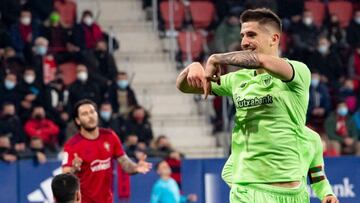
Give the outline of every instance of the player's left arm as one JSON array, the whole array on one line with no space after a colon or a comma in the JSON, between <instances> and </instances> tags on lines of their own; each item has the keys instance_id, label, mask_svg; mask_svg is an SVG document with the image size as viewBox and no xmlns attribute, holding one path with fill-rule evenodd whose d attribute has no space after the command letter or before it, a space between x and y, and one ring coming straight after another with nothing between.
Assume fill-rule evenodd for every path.
<instances>
[{"instance_id":1,"label":"player's left arm","mask_svg":"<svg viewBox=\"0 0 360 203\"><path fill-rule=\"evenodd\" d=\"M139 173L145 174L150 171L151 167L152 167L151 163L146 162L145 160L141 160L137 163L136 163L129 158L126 154L124 154L117 159L118 162L121 166L124 171L129 174L132 175Z\"/></svg>"},{"instance_id":2,"label":"player's left arm","mask_svg":"<svg viewBox=\"0 0 360 203\"><path fill-rule=\"evenodd\" d=\"M254 51L236 51L234 52L225 53L219 54L214 54L208 59L205 71L205 76L215 78L214 75L217 72L212 69L216 69L220 65L230 65L237 66L242 68L251 69L257 69L262 68L266 70L267 72L275 77L280 79L286 81L293 79L294 71L290 64L284 59L278 57L265 54L257 53Z\"/></svg>"},{"instance_id":3,"label":"player's left arm","mask_svg":"<svg viewBox=\"0 0 360 203\"><path fill-rule=\"evenodd\" d=\"M310 180L311 187L315 193L318 198L323 202L321 203L338 203L337 197L336 197L326 176L324 168L323 151L323 149L321 141L320 136L316 139L315 147L316 151L314 155L314 157L310 164L309 169L308 175Z\"/></svg>"}]
</instances>

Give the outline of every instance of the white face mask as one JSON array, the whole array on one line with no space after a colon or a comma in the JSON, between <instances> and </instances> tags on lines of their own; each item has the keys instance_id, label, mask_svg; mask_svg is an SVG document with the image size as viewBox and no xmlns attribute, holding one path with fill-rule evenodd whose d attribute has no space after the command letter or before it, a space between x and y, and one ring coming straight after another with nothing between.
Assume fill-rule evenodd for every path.
<instances>
[{"instance_id":1,"label":"white face mask","mask_svg":"<svg viewBox=\"0 0 360 203\"><path fill-rule=\"evenodd\" d=\"M313 19L310 17L306 17L303 19L303 23L306 25L311 25L313 23Z\"/></svg>"},{"instance_id":2,"label":"white face mask","mask_svg":"<svg viewBox=\"0 0 360 203\"><path fill-rule=\"evenodd\" d=\"M22 17L21 20L21 24L25 25L26 26L30 25L31 23L31 18L29 17Z\"/></svg>"},{"instance_id":3,"label":"white face mask","mask_svg":"<svg viewBox=\"0 0 360 203\"><path fill-rule=\"evenodd\" d=\"M79 72L77 75L77 79L83 82L87 81L88 77L88 73L86 72Z\"/></svg>"},{"instance_id":4,"label":"white face mask","mask_svg":"<svg viewBox=\"0 0 360 203\"><path fill-rule=\"evenodd\" d=\"M319 45L317 49L321 54L326 54L328 52L329 48L329 46L325 45Z\"/></svg>"},{"instance_id":5,"label":"white face mask","mask_svg":"<svg viewBox=\"0 0 360 203\"><path fill-rule=\"evenodd\" d=\"M357 17L354 19L356 23L360 25L360 17Z\"/></svg>"},{"instance_id":6,"label":"white face mask","mask_svg":"<svg viewBox=\"0 0 360 203\"><path fill-rule=\"evenodd\" d=\"M84 23L89 26L91 26L92 25L94 21L93 21L92 17L87 16L87 17L84 18Z\"/></svg>"},{"instance_id":7,"label":"white face mask","mask_svg":"<svg viewBox=\"0 0 360 203\"><path fill-rule=\"evenodd\" d=\"M25 75L24 77L24 81L28 84L32 84L35 80L35 76L33 75Z\"/></svg>"}]
</instances>

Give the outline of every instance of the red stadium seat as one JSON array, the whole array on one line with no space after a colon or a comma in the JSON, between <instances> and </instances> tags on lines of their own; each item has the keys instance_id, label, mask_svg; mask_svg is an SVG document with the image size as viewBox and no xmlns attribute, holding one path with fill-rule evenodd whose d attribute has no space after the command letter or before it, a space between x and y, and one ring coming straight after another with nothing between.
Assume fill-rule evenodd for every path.
<instances>
[{"instance_id":1,"label":"red stadium seat","mask_svg":"<svg viewBox=\"0 0 360 203\"><path fill-rule=\"evenodd\" d=\"M193 23L193 25L196 29L201 28L206 28L210 25L214 18L215 14L215 7L213 3L206 1L193 1L191 2L190 3L190 12L192 17Z\"/></svg>"},{"instance_id":2,"label":"red stadium seat","mask_svg":"<svg viewBox=\"0 0 360 203\"><path fill-rule=\"evenodd\" d=\"M335 15L339 18L340 26L344 28L345 27L347 27L352 17L353 13L353 6L351 2L345 1L333 1L328 3L329 14L332 15L334 14Z\"/></svg>"},{"instance_id":3,"label":"red stadium seat","mask_svg":"<svg viewBox=\"0 0 360 203\"><path fill-rule=\"evenodd\" d=\"M185 10L184 6L181 2L177 1L174 1L174 26L177 30L181 29L183 22L185 18ZM160 11L162 19L164 20L166 29L169 29L170 27L170 21L169 12L170 14L169 5L169 1L164 1L160 3Z\"/></svg>"},{"instance_id":4,"label":"red stadium seat","mask_svg":"<svg viewBox=\"0 0 360 203\"><path fill-rule=\"evenodd\" d=\"M202 34L199 32L195 32L183 31L185 32L180 32L178 36L178 41L179 47L183 57L183 61L187 59L187 55L188 49L190 50L191 48L191 59L193 60L199 57L203 50L203 44L204 40ZM189 42L187 44L187 40L188 38ZM190 47L187 46L190 45Z\"/></svg>"},{"instance_id":5,"label":"red stadium seat","mask_svg":"<svg viewBox=\"0 0 360 203\"><path fill-rule=\"evenodd\" d=\"M314 20L314 24L319 27L322 25L323 20L325 16L325 4L321 2L313 1L306 1L305 4L305 9L311 11L313 15Z\"/></svg>"}]
</instances>

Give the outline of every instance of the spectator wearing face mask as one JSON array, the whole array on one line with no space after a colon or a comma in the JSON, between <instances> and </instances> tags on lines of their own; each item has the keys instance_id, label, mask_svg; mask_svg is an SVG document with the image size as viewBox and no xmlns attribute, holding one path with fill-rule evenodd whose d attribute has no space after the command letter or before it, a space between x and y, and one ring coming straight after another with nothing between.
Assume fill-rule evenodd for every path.
<instances>
[{"instance_id":1,"label":"spectator wearing face mask","mask_svg":"<svg viewBox=\"0 0 360 203\"><path fill-rule=\"evenodd\" d=\"M119 136L120 140L124 142L125 141L126 129L126 122L128 122L121 118L123 117L118 116L113 112L112 107L110 102L105 101L100 105L100 109L99 113L100 121L99 126L105 128L109 128L116 132L117 135Z\"/></svg>"},{"instance_id":2,"label":"spectator wearing face mask","mask_svg":"<svg viewBox=\"0 0 360 203\"><path fill-rule=\"evenodd\" d=\"M24 54L25 58L29 61L31 57L31 48L34 41L41 34L40 31L41 27L38 23L32 20L32 15L31 11L27 9L23 9L20 14L19 21L11 26L10 31L10 35L12 42L12 44L16 51L20 54Z\"/></svg>"},{"instance_id":3,"label":"spectator wearing face mask","mask_svg":"<svg viewBox=\"0 0 360 203\"><path fill-rule=\"evenodd\" d=\"M240 32L240 24L239 17L240 15L236 12L230 12L226 18L223 21L217 28L215 32L215 37L214 41L215 45L215 49L214 52L218 52L220 53L230 51L232 47L239 44L240 40L241 39L239 34Z\"/></svg>"},{"instance_id":4,"label":"spectator wearing face mask","mask_svg":"<svg viewBox=\"0 0 360 203\"><path fill-rule=\"evenodd\" d=\"M25 122L24 129L25 133L30 139L34 137L36 137L40 138L45 145L49 148L53 150L55 150L57 146L59 130L59 127L51 120L46 117L45 109L41 106L34 106L31 112L31 117Z\"/></svg>"},{"instance_id":5,"label":"spectator wearing face mask","mask_svg":"<svg viewBox=\"0 0 360 203\"><path fill-rule=\"evenodd\" d=\"M81 23L75 26L73 30L73 42L76 47L80 48L80 50L89 49L95 49L96 45L96 43L102 39L103 39L103 35L101 27L95 22L92 11L87 10L82 13Z\"/></svg>"},{"instance_id":6,"label":"spectator wearing face mask","mask_svg":"<svg viewBox=\"0 0 360 203\"><path fill-rule=\"evenodd\" d=\"M112 105L113 111L117 113L125 119L127 119L129 115L129 114L138 103L134 92L130 86L129 80L128 76L126 72L119 72L116 77L114 83L109 87L108 94L109 100Z\"/></svg>"},{"instance_id":7,"label":"spectator wearing face mask","mask_svg":"<svg viewBox=\"0 0 360 203\"><path fill-rule=\"evenodd\" d=\"M153 134L151 125L148 119L148 116L144 108L140 106L136 106L130 114L129 121L127 126L128 133L126 134L135 134L138 136L140 145L144 145L149 146L150 143L153 138Z\"/></svg>"},{"instance_id":8,"label":"spectator wearing face mask","mask_svg":"<svg viewBox=\"0 0 360 203\"><path fill-rule=\"evenodd\" d=\"M295 24L290 28L290 32L292 33L293 45L293 57L303 61L306 57L315 51L316 47L316 40L318 36L319 32L319 30L315 25L313 21L313 15L311 11L307 10L305 10L302 15L302 19L299 23Z\"/></svg>"},{"instance_id":9,"label":"spectator wearing face mask","mask_svg":"<svg viewBox=\"0 0 360 203\"><path fill-rule=\"evenodd\" d=\"M324 82L328 84L331 88L335 88L339 86L339 81L344 79L346 72L341 61L339 54L331 49L331 44L329 40L324 36L320 36L318 40L316 51L313 53L305 60L310 69L317 69L323 76Z\"/></svg>"},{"instance_id":10,"label":"spectator wearing face mask","mask_svg":"<svg viewBox=\"0 0 360 203\"><path fill-rule=\"evenodd\" d=\"M17 76L13 73L10 73L6 74L5 78L0 85L0 105L4 103L5 102L9 102L15 104L15 108L18 109L20 108L20 102L22 99L22 94L18 87Z\"/></svg>"},{"instance_id":11,"label":"spectator wearing face mask","mask_svg":"<svg viewBox=\"0 0 360 203\"><path fill-rule=\"evenodd\" d=\"M95 54L95 55L97 62L96 73L97 73L106 79L108 84L111 84L113 79L116 74L117 76L117 66L114 58L112 54L108 52L108 50L107 43L103 40L101 40L96 43Z\"/></svg>"},{"instance_id":12,"label":"spectator wearing face mask","mask_svg":"<svg viewBox=\"0 0 360 203\"><path fill-rule=\"evenodd\" d=\"M38 77L43 84L47 84L53 80L55 79L55 77L57 70L57 64L53 55L48 52L49 41L45 38L43 37L40 37L36 38L35 43L33 47L33 53L31 63L35 70Z\"/></svg>"},{"instance_id":13,"label":"spectator wearing face mask","mask_svg":"<svg viewBox=\"0 0 360 203\"><path fill-rule=\"evenodd\" d=\"M44 33L45 39L46 37L49 42L49 52L53 54L58 54L67 51L67 45L69 29L64 28L62 24L60 23L61 21L60 16L58 12L54 11L55 12L52 12L48 19L48 23L45 27L44 29Z\"/></svg>"},{"instance_id":14,"label":"spectator wearing face mask","mask_svg":"<svg viewBox=\"0 0 360 203\"><path fill-rule=\"evenodd\" d=\"M339 102L336 107L335 112L331 113L328 117L325 122L325 129L327 134L329 138L332 142L336 150L342 154L354 154L355 150L356 142L358 138L358 134L355 123L349 114L348 108L345 102Z\"/></svg>"},{"instance_id":15,"label":"spectator wearing face mask","mask_svg":"<svg viewBox=\"0 0 360 203\"><path fill-rule=\"evenodd\" d=\"M307 125L311 126L311 128L320 133L324 132L323 126L324 124L325 119L329 112L331 107L331 100L327 86L321 82L321 76L319 72L315 71L313 71L311 75L311 82L309 99L309 103L307 115Z\"/></svg>"},{"instance_id":16,"label":"spectator wearing face mask","mask_svg":"<svg viewBox=\"0 0 360 203\"><path fill-rule=\"evenodd\" d=\"M37 80L36 72L31 67L27 67L24 72L22 81L20 81L19 87L20 91L22 91L24 95L24 98L21 104L22 108L30 109L32 106L34 102L42 102L43 100L42 95L43 97L43 86L41 85L41 81Z\"/></svg>"},{"instance_id":17,"label":"spectator wearing face mask","mask_svg":"<svg viewBox=\"0 0 360 203\"><path fill-rule=\"evenodd\" d=\"M75 103L80 100L83 99L89 99L93 101L97 104L99 105L101 101L102 97L100 89L98 84L90 75L86 66L80 63L77 67L77 79L70 85L69 90L69 111L70 113L73 106L74 108Z\"/></svg>"},{"instance_id":18,"label":"spectator wearing face mask","mask_svg":"<svg viewBox=\"0 0 360 203\"><path fill-rule=\"evenodd\" d=\"M25 62L24 58L18 55L16 55L16 53L15 49L9 46L4 49L2 60L0 60L0 77L1 81L3 81L6 74L11 72L15 74L19 78L21 78L25 68Z\"/></svg>"},{"instance_id":19,"label":"spectator wearing face mask","mask_svg":"<svg viewBox=\"0 0 360 203\"><path fill-rule=\"evenodd\" d=\"M348 78L346 78L339 89L338 95L339 99L340 100L345 102L347 106L349 111L351 114L355 112L356 111L357 103L357 96L354 85L354 81Z\"/></svg>"},{"instance_id":20,"label":"spectator wearing face mask","mask_svg":"<svg viewBox=\"0 0 360 203\"><path fill-rule=\"evenodd\" d=\"M11 143L14 147L17 152L20 152L25 150L25 135L23 131L23 126L21 121L19 117L17 116L15 106L13 103L5 102L2 106L0 117L0 134L6 134L9 136Z\"/></svg>"},{"instance_id":21,"label":"spectator wearing face mask","mask_svg":"<svg viewBox=\"0 0 360 203\"><path fill-rule=\"evenodd\" d=\"M24 152L20 153L19 156L20 159L33 159L33 160L35 164L42 164L46 163L47 159L46 153L49 153L46 149L43 142L41 138L37 137L32 137L30 140L29 148Z\"/></svg>"},{"instance_id":22,"label":"spectator wearing face mask","mask_svg":"<svg viewBox=\"0 0 360 203\"><path fill-rule=\"evenodd\" d=\"M335 49L347 48L346 39L346 32L344 28L340 27L340 23L337 15L333 14L330 17L329 21L323 26L322 31L324 34L329 40Z\"/></svg>"},{"instance_id":23,"label":"spectator wearing face mask","mask_svg":"<svg viewBox=\"0 0 360 203\"><path fill-rule=\"evenodd\" d=\"M360 10L358 10L354 12L354 15L353 20L352 20L347 28L346 35L347 33L347 41L350 46L354 49L355 49L358 44L360 40Z\"/></svg>"}]
</instances>

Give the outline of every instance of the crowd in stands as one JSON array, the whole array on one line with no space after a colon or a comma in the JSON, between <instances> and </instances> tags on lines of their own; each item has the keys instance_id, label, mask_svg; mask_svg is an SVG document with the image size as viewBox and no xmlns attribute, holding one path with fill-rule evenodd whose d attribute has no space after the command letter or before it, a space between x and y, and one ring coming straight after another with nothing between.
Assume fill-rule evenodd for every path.
<instances>
[{"instance_id":1,"label":"crowd in stands","mask_svg":"<svg viewBox=\"0 0 360 203\"><path fill-rule=\"evenodd\" d=\"M154 137L147 110L140 105L136 98L136 94L131 87L131 80L126 72L117 66L113 54L108 45L112 43L114 50L119 47L116 39L111 38L97 22L91 10L86 10L81 13L80 22L77 21L77 8L76 1L70 0L2 0L0 6L0 160L11 162L21 159L33 159L37 163L44 163L50 158L57 158L67 140L79 131L73 120L73 107L80 99L90 99L98 105L100 127L111 128L120 138L128 155L136 159L138 154L145 153L151 157L159 157L168 160L175 172L179 171L181 154L174 150L166 136ZM174 173L175 179L180 183L180 176Z\"/></svg>"},{"instance_id":2,"label":"crowd in stands","mask_svg":"<svg viewBox=\"0 0 360 203\"><path fill-rule=\"evenodd\" d=\"M304 62L312 72L309 105L307 116L307 125L317 131L322 136L325 156L354 155L360 155L360 41L360 1L352 0L244 0L181 0L174 2L174 26L179 48L177 60L181 69L190 61L203 61L213 53L241 50L240 41L241 42L239 17L244 9L255 8L269 8L278 14L282 20L283 28L280 45L280 55L283 57ZM159 1L159 31L166 34L170 30L169 11L169 0ZM214 110L215 114L212 119L215 133L223 130L222 100L217 96L213 101ZM232 121L235 109L229 99L229 116ZM151 1L143 0L143 7L148 13ZM224 67L230 70L234 67ZM187 47L190 42L191 48Z\"/></svg>"}]
</instances>

